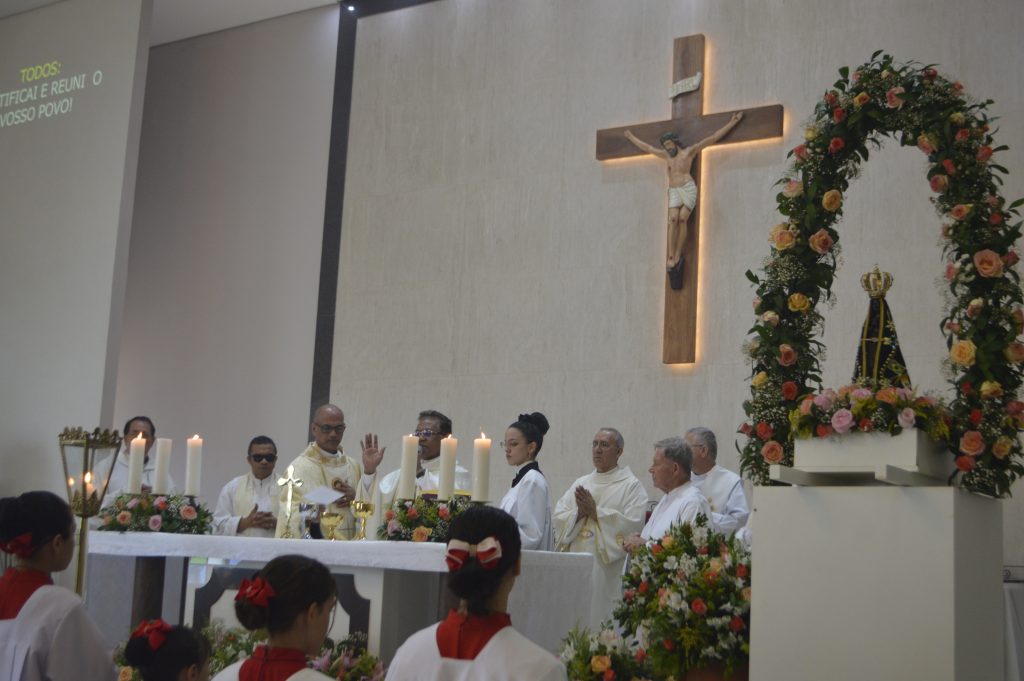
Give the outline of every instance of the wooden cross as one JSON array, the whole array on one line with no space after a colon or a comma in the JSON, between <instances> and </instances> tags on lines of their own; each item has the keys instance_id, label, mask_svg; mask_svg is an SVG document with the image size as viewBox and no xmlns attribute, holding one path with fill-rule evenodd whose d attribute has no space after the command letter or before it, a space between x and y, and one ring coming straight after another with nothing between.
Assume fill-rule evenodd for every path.
<instances>
[{"instance_id":1,"label":"wooden cross","mask_svg":"<svg viewBox=\"0 0 1024 681\"><path fill-rule=\"evenodd\" d=\"M624 133L628 128L640 139L654 146L658 145L659 136L667 132L676 132L683 146L689 146L707 137L728 123L735 111L703 115L703 89L698 85L698 91L681 94L672 99L672 119L656 122L601 130L597 131L596 154L598 161L644 155L645 154L626 139ZM680 291L671 289L666 275L663 353L663 364L694 363L696 347L696 322L700 204L699 199L689 218L689 228L683 249L684 259L683 285ZM741 110L744 118L725 138L722 143L728 143L781 137L783 125L783 106L770 105ZM704 73L705 35L692 35L674 40L673 83ZM691 174L700 189L701 183L701 159L699 153L693 163Z\"/></svg>"}]
</instances>

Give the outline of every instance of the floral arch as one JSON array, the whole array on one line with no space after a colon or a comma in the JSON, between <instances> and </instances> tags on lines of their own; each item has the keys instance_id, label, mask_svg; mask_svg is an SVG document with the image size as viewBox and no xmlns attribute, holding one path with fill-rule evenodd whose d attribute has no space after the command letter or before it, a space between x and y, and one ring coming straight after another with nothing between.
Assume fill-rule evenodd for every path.
<instances>
[{"instance_id":1,"label":"floral arch","mask_svg":"<svg viewBox=\"0 0 1024 681\"><path fill-rule=\"evenodd\" d=\"M748 418L739 431L748 438L741 448L742 472L756 484L767 484L769 463L793 464L793 433L790 417L815 385L820 388L819 334L824 321L817 304L831 298L839 241L836 228L850 181L882 137L893 137L903 146L917 146L928 158L927 180L935 195L932 200L942 219L943 250L949 302L942 326L950 353L945 362L955 394L936 431L955 458L957 482L967 489L996 497L1008 496L1012 482L1024 473L1018 433L1024 426L1024 403L1017 399L1022 380L1024 313L1019 275L1013 268L1019 258L1014 246L1022 230L1018 207L1024 200L1007 204L999 193L1006 169L995 162L993 156L1007 147L995 146L987 107L992 101L973 101L959 83L939 75L935 68L914 63L895 64L891 56L878 52L851 73L847 66L839 70L840 78L817 104L803 142L788 153L791 164L779 182L778 208L784 220L770 232L771 252L759 274L747 272L757 291L753 309L757 317L746 350L753 363L751 398L743 404ZM911 408L923 418L935 405L926 397L912 396ZM860 429L871 430L871 418L861 420Z\"/></svg>"}]
</instances>

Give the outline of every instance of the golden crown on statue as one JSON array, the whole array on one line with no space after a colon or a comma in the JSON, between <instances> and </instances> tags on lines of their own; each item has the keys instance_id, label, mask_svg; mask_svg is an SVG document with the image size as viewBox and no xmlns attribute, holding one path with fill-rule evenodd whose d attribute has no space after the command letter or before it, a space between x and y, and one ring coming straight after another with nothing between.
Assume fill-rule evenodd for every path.
<instances>
[{"instance_id":1,"label":"golden crown on statue","mask_svg":"<svg viewBox=\"0 0 1024 681\"><path fill-rule=\"evenodd\" d=\"M862 288L868 293L871 298L884 298L887 292L891 288L893 281L893 276L887 272L881 272L876 264L872 271L863 275L860 280Z\"/></svg>"}]
</instances>

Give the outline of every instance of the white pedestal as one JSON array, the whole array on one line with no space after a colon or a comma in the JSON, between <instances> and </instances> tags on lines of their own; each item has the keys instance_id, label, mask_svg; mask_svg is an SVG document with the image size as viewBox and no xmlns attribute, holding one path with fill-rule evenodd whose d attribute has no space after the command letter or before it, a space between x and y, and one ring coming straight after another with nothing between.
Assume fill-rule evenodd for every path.
<instances>
[{"instance_id":1,"label":"white pedestal","mask_svg":"<svg viewBox=\"0 0 1024 681\"><path fill-rule=\"evenodd\" d=\"M901 681L912 679L978 681L1003 680L1002 513L998 503L950 487L755 487L752 522L754 530L750 678L754 681L802 680Z\"/></svg>"}]
</instances>

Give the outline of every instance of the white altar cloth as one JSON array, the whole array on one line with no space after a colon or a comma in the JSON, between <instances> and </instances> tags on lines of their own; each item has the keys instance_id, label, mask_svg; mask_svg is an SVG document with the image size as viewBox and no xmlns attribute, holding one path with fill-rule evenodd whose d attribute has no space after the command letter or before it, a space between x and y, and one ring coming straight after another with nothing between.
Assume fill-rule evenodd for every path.
<instances>
[{"instance_id":1,"label":"white altar cloth","mask_svg":"<svg viewBox=\"0 0 1024 681\"><path fill-rule=\"evenodd\" d=\"M149 533L92 532L89 539L88 553L132 557L192 557L264 563L279 555L297 553L314 558L329 566L376 570L392 570L445 574L444 545L433 543L374 541L337 541ZM593 555L584 553L561 553L523 550L522 570L510 597L509 608L515 628L535 642L552 651L557 650L561 640L577 621L585 624L589 622L592 585Z\"/></svg>"}]
</instances>

